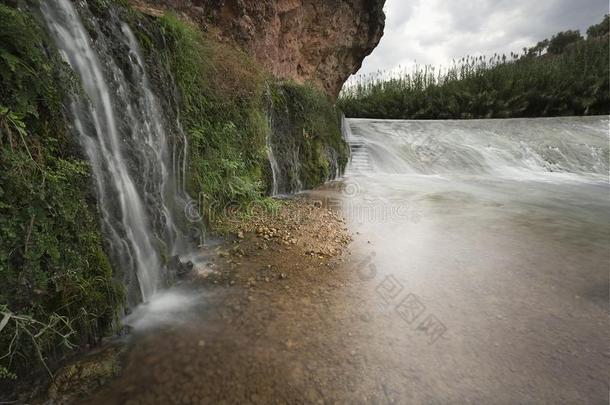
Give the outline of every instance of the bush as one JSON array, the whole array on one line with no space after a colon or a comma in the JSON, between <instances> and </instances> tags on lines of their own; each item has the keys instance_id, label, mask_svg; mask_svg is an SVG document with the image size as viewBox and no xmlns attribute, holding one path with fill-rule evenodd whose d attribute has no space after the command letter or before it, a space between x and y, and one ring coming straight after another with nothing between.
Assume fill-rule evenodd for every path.
<instances>
[{"instance_id":1,"label":"bush","mask_svg":"<svg viewBox=\"0 0 610 405\"><path fill-rule=\"evenodd\" d=\"M587 33L588 37L590 38L607 36L610 32L610 15L607 13L601 23L594 25L588 28Z\"/></svg>"}]
</instances>

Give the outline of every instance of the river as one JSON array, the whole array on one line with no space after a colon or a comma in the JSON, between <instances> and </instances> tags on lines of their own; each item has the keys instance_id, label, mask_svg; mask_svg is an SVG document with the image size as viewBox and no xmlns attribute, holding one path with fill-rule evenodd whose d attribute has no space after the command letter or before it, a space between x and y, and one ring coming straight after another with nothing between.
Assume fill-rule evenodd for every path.
<instances>
[{"instance_id":1,"label":"river","mask_svg":"<svg viewBox=\"0 0 610 405\"><path fill-rule=\"evenodd\" d=\"M482 403L605 403L608 391L608 282L610 263L610 211L608 177L608 117L454 121L396 121L350 120L349 139L354 155L340 192L319 192L314 195L337 205L345 212L357 237L351 249L365 258L359 275L375 285L369 302L380 303L394 333L382 330L380 336L390 335L386 344L396 348L395 356L386 358L400 398L429 403L471 402ZM406 337L396 336L403 327Z\"/></svg>"},{"instance_id":2,"label":"river","mask_svg":"<svg viewBox=\"0 0 610 405\"><path fill-rule=\"evenodd\" d=\"M135 403L436 403L607 403L608 388L609 334L608 301L610 252L608 162L608 117L456 121L392 121L348 120L346 136L353 153L344 177L309 193L308 197L341 211L353 236L350 258L313 283L305 271L302 279L289 290L278 286L249 288L234 307L244 316L219 316L210 310L215 296L240 288L227 286L186 301L177 300L159 329L135 330L123 375L91 401L98 404L131 400ZM283 256L288 265L300 259Z\"/></svg>"}]
</instances>

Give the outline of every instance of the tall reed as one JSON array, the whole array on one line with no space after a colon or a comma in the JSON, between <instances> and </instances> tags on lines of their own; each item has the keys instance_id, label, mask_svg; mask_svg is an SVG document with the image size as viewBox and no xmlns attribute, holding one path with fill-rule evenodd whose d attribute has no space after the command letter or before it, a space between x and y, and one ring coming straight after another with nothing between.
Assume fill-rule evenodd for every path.
<instances>
[{"instance_id":1,"label":"tall reed","mask_svg":"<svg viewBox=\"0 0 610 405\"><path fill-rule=\"evenodd\" d=\"M385 71L379 71L371 75L357 77L343 88L338 105L348 117L395 119L458 119L610 114L609 81L609 53L608 34L577 41L569 45L561 54L541 53L537 48L525 49L523 54L483 56L469 56L453 61L450 67L417 66L412 70L392 74Z\"/></svg>"}]
</instances>

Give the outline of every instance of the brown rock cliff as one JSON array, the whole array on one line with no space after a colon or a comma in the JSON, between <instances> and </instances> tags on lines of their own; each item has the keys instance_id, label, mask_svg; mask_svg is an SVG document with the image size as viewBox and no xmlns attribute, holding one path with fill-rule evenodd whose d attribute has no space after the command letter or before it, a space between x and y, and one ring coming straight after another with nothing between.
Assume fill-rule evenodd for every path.
<instances>
[{"instance_id":1,"label":"brown rock cliff","mask_svg":"<svg viewBox=\"0 0 610 405\"><path fill-rule=\"evenodd\" d=\"M221 39L234 41L253 56L267 69L277 77L293 79L300 83L310 81L322 88L332 97L337 96L345 80L359 69L363 60L378 44L383 34L385 18L383 11L384 0L188 0L133 0L137 5L150 11L156 9L171 9L206 29L216 31Z\"/></svg>"}]
</instances>

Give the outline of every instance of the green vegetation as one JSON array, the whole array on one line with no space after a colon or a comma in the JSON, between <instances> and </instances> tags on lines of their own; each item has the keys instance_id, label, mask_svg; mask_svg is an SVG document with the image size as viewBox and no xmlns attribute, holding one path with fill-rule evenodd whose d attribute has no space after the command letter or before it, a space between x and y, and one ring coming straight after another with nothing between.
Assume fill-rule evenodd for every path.
<instances>
[{"instance_id":1,"label":"green vegetation","mask_svg":"<svg viewBox=\"0 0 610 405\"><path fill-rule=\"evenodd\" d=\"M339 106L347 116L369 118L426 119L494 118L610 114L609 73L609 45L608 41L609 21L606 15L603 22L588 29L588 37L584 40L578 31L568 31L556 34L549 40L542 41L532 48L525 49L522 55L483 57L464 57L447 70L427 66L396 78L383 74L362 79L344 89L339 101Z\"/></svg>"},{"instance_id":2,"label":"green vegetation","mask_svg":"<svg viewBox=\"0 0 610 405\"><path fill-rule=\"evenodd\" d=\"M315 87L308 85L299 85L288 81L270 85L270 107L274 131L273 144L276 158L280 167L281 175L286 177L286 181L290 184L300 183L303 188L310 189L322 183L335 173L337 164L342 168L346 165L348 157L347 147L343 140L338 124L339 118L338 112L326 96L320 93ZM295 155L300 163L300 171L296 173L291 171L295 164Z\"/></svg>"},{"instance_id":3,"label":"green vegetation","mask_svg":"<svg viewBox=\"0 0 610 405\"><path fill-rule=\"evenodd\" d=\"M0 241L0 278L2 285L0 292L0 378L14 378L51 364L69 349L95 341L108 332L122 303L122 289L113 281L110 265L103 251L88 164L80 157L80 148L65 127L63 113L65 96L76 87L71 73L53 50L40 27L27 13L5 5L0 5Z\"/></svg>"},{"instance_id":4,"label":"green vegetation","mask_svg":"<svg viewBox=\"0 0 610 405\"><path fill-rule=\"evenodd\" d=\"M600 23L589 27L587 31L587 36L590 38L602 38L610 33L610 14L604 16L604 19Z\"/></svg>"},{"instance_id":5,"label":"green vegetation","mask_svg":"<svg viewBox=\"0 0 610 405\"><path fill-rule=\"evenodd\" d=\"M265 202L264 194L270 189L271 175L266 146L267 137L272 136L267 117L272 111L276 115L289 113L289 128L291 141L299 145L299 160L302 164L298 175L307 187L319 185L328 178L330 162L328 150L334 150L342 156L342 164L346 163L346 151L340 133L336 112L324 94L311 86L283 82L279 83L263 72L247 54L228 44L219 42L168 14L159 21L170 43L167 55L181 96L182 121L188 136L190 173L189 191L193 196L203 192L207 201L207 218L211 219L229 207L244 207Z\"/></svg>"},{"instance_id":6,"label":"green vegetation","mask_svg":"<svg viewBox=\"0 0 610 405\"><path fill-rule=\"evenodd\" d=\"M28 12L0 4L0 241L0 278L3 282L0 297L0 386L47 369L49 373L73 350L96 342L111 331L124 302L124 289L113 277L113 271L103 248L91 171L77 141L67 128L65 105L72 93L81 91L79 82L38 23ZM266 142L271 133L268 117L270 107L269 94L277 94L276 101L287 107L294 123L289 132L300 144L303 183L313 187L325 180L330 168L330 151L346 156L335 111L325 95L316 89L291 83L277 83L262 71L249 56L228 44L220 43L170 15L160 19L144 16L133 10L122 9L121 13L132 26L150 60L153 80L165 80L164 72L171 71L179 92L179 105L175 106L189 143L188 191L194 196L204 193L207 205L205 216L215 230L220 231L221 214L228 207L242 209L238 215L245 220L255 211L244 208L274 208L279 204L265 197L271 179ZM100 17L118 2L111 0L100 0L89 4L91 11ZM155 83L162 89L168 83Z\"/></svg>"},{"instance_id":7,"label":"green vegetation","mask_svg":"<svg viewBox=\"0 0 610 405\"><path fill-rule=\"evenodd\" d=\"M181 97L182 122L187 133L190 153L189 159L190 169L189 192L194 195L204 192L212 213L216 213L230 205L242 205L261 197L265 187L264 167L266 162L265 139L267 129L265 119L260 108L260 96L263 86L263 75L246 55L238 51L208 39L199 31L186 25L171 15L161 19L160 23L170 41L169 58Z\"/></svg>"}]
</instances>

